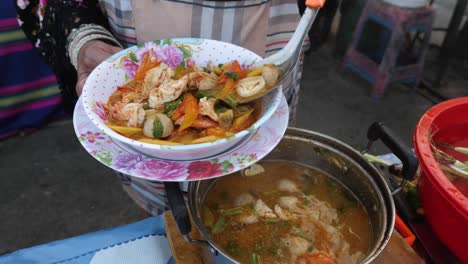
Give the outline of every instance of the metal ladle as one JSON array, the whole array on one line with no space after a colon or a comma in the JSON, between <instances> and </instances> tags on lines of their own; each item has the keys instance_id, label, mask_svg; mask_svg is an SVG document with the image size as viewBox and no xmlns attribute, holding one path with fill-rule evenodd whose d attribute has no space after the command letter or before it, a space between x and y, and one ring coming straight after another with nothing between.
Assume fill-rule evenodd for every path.
<instances>
[{"instance_id":1,"label":"metal ladle","mask_svg":"<svg viewBox=\"0 0 468 264\"><path fill-rule=\"evenodd\" d=\"M282 86L285 81L290 77L298 61L302 44L316 17L319 11L319 7L315 4L313 9L308 0L307 5L310 7L307 7L292 37L287 44L278 52L255 63L252 67L253 69L261 67L266 64L274 64L280 68L281 72L278 82L273 88L263 90L256 95L245 98L239 96L238 101L241 103L245 103L253 101ZM324 1L314 1L317 2L321 2L320 6L323 6Z\"/></svg>"}]
</instances>

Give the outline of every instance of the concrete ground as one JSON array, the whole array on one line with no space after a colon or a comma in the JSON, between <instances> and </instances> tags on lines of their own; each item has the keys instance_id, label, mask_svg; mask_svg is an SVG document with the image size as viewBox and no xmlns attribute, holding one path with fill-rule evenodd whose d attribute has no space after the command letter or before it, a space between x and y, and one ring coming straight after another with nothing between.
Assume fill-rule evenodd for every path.
<instances>
[{"instance_id":1,"label":"concrete ground","mask_svg":"<svg viewBox=\"0 0 468 264\"><path fill-rule=\"evenodd\" d=\"M140 211L124 193L112 171L92 158L81 146L74 134L72 122L68 120L60 123L54 123L30 135L16 137L0 142L0 213L0 254L89 232L133 222L138 220ZM404 139L405 143L411 144L413 130L418 120L425 111L432 106L431 102L401 86L391 86L384 100L377 102L372 101L368 96L371 86L353 74L341 75L337 73L336 62L330 54L330 48L323 48L318 52L307 57L305 63L303 86L300 97L297 126L321 132L341 140L358 149L362 149L366 143L366 130L373 121L383 121ZM379 154L389 151L379 144L373 151Z\"/></svg>"}]
</instances>

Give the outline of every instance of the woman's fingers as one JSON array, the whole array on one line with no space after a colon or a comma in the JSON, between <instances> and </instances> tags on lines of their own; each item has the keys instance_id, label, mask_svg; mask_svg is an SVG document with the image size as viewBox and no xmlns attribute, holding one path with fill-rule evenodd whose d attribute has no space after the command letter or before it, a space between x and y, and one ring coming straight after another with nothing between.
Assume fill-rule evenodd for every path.
<instances>
[{"instance_id":1,"label":"woman's fingers","mask_svg":"<svg viewBox=\"0 0 468 264\"><path fill-rule=\"evenodd\" d=\"M81 95L83 87L87 78L94 68L98 65L103 61L112 55L122 50L120 47L116 47L99 40L93 40L86 44L80 49L78 57L77 81L76 88L77 95Z\"/></svg>"},{"instance_id":2,"label":"woman's fingers","mask_svg":"<svg viewBox=\"0 0 468 264\"><path fill-rule=\"evenodd\" d=\"M80 96L82 92L85 82L89 75L90 74L86 72L82 72L84 73L78 74L78 77L76 87L76 91L78 96Z\"/></svg>"}]
</instances>

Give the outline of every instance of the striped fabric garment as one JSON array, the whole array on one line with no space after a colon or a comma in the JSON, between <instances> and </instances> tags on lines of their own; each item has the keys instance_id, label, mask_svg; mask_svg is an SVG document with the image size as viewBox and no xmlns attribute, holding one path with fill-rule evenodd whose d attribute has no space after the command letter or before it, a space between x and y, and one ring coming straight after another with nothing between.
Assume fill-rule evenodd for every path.
<instances>
[{"instance_id":1,"label":"striped fabric garment","mask_svg":"<svg viewBox=\"0 0 468 264\"><path fill-rule=\"evenodd\" d=\"M27 131L39 127L62 110L61 106L62 98L55 76L41 59L28 40L19 26L16 17L16 12L13 1L0 1L0 45L0 139L14 135L20 131Z\"/></svg>"},{"instance_id":2,"label":"striped fabric garment","mask_svg":"<svg viewBox=\"0 0 468 264\"><path fill-rule=\"evenodd\" d=\"M110 24L112 32L120 42L126 46L136 45L137 41L136 32L133 19L132 18L132 5L131 0L100 0L100 5ZM281 30L281 25L275 26L271 26L267 36L267 43L265 49L265 54L269 55L281 49L288 41L294 32L290 30L284 31ZM298 9L297 4L295 2L272 6L270 10L270 18L273 24L275 23L274 18L298 13ZM208 11L201 16L200 20L206 20L206 23L201 22L209 26L213 24L214 15L211 15L211 17ZM214 39L219 39L228 42L233 42L229 37L229 32L221 32L222 35ZM224 19L230 19L226 16L232 16L232 23L235 23L234 12L228 12L224 11ZM194 5L194 1L186 0L171 0L174 2L186 2ZM215 7L216 1L201 1ZM304 44L303 50L306 50L309 44L309 40L307 39ZM208 36L203 36L202 32L200 32L200 37L210 37ZM263 2L267 2L271 0L266 0Z\"/></svg>"}]
</instances>

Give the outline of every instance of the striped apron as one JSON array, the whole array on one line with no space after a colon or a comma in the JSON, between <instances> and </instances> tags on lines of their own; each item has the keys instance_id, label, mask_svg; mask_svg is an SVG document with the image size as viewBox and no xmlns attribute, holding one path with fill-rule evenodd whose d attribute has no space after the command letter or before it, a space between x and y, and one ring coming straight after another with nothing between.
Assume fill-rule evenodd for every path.
<instances>
[{"instance_id":1,"label":"striped apron","mask_svg":"<svg viewBox=\"0 0 468 264\"><path fill-rule=\"evenodd\" d=\"M300 17L296 0L256 0L226 1L175 0L100 0L100 5L108 19L113 33L125 47L139 42L170 38L183 37L206 38L229 42L248 49L262 56L268 56L281 49L290 39L299 21ZM166 209L167 202L162 183L144 180L125 175L120 175L124 188L137 204L152 214L158 214ZM303 55L302 54L295 71L284 85L284 93L290 108L290 125L295 125L295 116L301 77ZM303 45L309 45L307 40Z\"/></svg>"}]
</instances>

